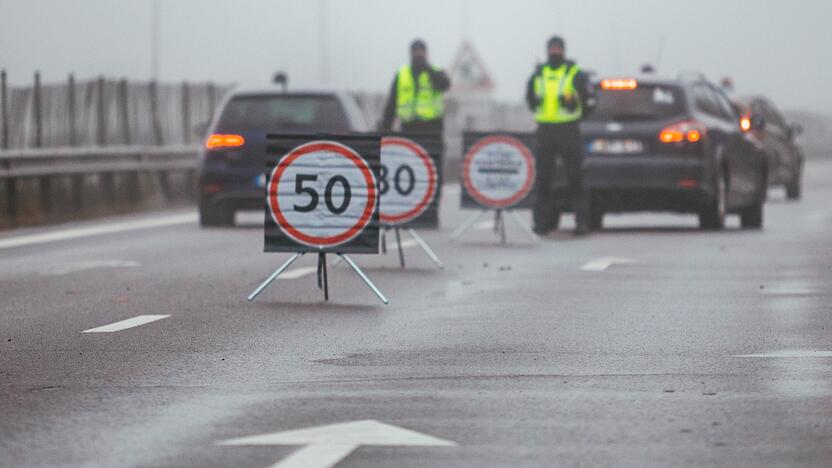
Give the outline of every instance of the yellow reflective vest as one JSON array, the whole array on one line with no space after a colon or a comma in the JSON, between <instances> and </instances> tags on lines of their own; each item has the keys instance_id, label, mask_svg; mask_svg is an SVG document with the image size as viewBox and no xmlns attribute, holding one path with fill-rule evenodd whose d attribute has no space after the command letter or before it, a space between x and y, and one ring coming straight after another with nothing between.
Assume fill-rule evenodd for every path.
<instances>
[{"instance_id":1,"label":"yellow reflective vest","mask_svg":"<svg viewBox=\"0 0 832 468\"><path fill-rule=\"evenodd\" d=\"M575 77L580 70L578 66L566 63L557 68L546 65L542 66L540 72L536 77L534 83L534 90L539 103L536 112L535 118L538 123L565 123L579 121L583 114L582 104L574 84ZM561 105L561 96L572 96L579 103L573 112Z\"/></svg>"},{"instance_id":2,"label":"yellow reflective vest","mask_svg":"<svg viewBox=\"0 0 832 468\"><path fill-rule=\"evenodd\" d=\"M415 121L428 121L442 118L444 114L444 108L443 93L434 89L430 78L430 74L426 71L421 72L418 77L418 93L416 87L416 83L410 66L406 65L400 68L397 78L397 116L402 123L409 123Z\"/></svg>"}]
</instances>

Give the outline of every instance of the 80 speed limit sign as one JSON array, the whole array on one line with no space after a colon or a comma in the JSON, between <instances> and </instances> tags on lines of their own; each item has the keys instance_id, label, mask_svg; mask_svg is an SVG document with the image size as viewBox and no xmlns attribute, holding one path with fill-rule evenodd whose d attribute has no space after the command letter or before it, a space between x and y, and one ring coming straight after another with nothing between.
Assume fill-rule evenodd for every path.
<instances>
[{"instance_id":1,"label":"80 speed limit sign","mask_svg":"<svg viewBox=\"0 0 832 468\"><path fill-rule=\"evenodd\" d=\"M268 152L279 155L277 160L267 164L265 250L270 251L361 253L378 253L379 155L379 137L344 137L328 140L315 140L289 136L273 138Z\"/></svg>"},{"instance_id":2,"label":"80 speed limit sign","mask_svg":"<svg viewBox=\"0 0 832 468\"><path fill-rule=\"evenodd\" d=\"M437 170L431 157L426 149L411 139L400 137L386 137L382 139L379 190L381 196L380 215L381 223L387 225L400 225L409 223L420 217L433 202L437 192L438 179Z\"/></svg>"}]
</instances>

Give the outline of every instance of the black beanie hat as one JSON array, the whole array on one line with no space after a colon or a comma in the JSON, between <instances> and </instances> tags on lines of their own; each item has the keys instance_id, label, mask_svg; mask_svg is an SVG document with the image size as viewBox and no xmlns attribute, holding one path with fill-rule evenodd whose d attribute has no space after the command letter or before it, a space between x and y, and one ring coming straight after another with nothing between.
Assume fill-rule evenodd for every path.
<instances>
[{"instance_id":1,"label":"black beanie hat","mask_svg":"<svg viewBox=\"0 0 832 468\"><path fill-rule=\"evenodd\" d=\"M553 36L548 40L547 45L547 49L555 45L558 45L565 48L565 43L563 39L559 36Z\"/></svg>"}]
</instances>

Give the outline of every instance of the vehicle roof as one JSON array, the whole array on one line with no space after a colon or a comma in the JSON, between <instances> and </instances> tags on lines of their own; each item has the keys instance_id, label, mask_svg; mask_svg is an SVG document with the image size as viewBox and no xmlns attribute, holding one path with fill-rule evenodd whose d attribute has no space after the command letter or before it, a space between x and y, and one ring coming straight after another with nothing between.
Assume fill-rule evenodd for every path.
<instances>
[{"instance_id":1,"label":"vehicle roof","mask_svg":"<svg viewBox=\"0 0 832 468\"><path fill-rule=\"evenodd\" d=\"M763 101L767 102L769 101L764 95L758 95L741 95L736 97L735 99L740 102L744 103L749 104L756 101Z\"/></svg>"},{"instance_id":2,"label":"vehicle roof","mask_svg":"<svg viewBox=\"0 0 832 468\"><path fill-rule=\"evenodd\" d=\"M278 85L264 87L251 87L235 89L231 92L231 96L260 96L264 95L287 96L311 95L316 96L330 96L334 95L340 97L348 94L344 91L335 89L321 88L297 89L290 88L284 91L282 87Z\"/></svg>"},{"instance_id":3,"label":"vehicle roof","mask_svg":"<svg viewBox=\"0 0 832 468\"><path fill-rule=\"evenodd\" d=\"M621 75L596 75L593 77L595 83L599 83L605 79L634 79L646 85L653 85L666 86L670 85L679 86L687 82L696 81L708 81L704 79L678 77L674 77L651 74L647 75L641 74L635 74L629 75L623 74Z\"/></svg>"}]
</instances>

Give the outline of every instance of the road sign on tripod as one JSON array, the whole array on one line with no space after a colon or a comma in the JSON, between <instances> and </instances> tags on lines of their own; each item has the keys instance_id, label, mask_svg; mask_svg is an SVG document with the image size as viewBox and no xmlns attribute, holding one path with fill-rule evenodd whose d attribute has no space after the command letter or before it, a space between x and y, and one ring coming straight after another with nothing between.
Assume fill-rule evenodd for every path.
<instances>
[{"instance_id":1,"label":"road sign on tripod","mask_svg":"<svg viewBox=\"0 0 832 468\"><path fill-rule=\"evenodd\" d=\"M388 300L346 254L377 254L379 247L379 193L380 137L363 135L341 136L285 135L269 135L267 151L269 157L266 164L264 248L265 252L290 252L294 254L249 296L250 301L255 298L299 257L311 252L318 253L318 283L328 301L328 283L326 263L326 254L331 253L343 258L383 302Z\"/></svg>"},{"instance_id":2,"label":"road sign on tripod","mask_svg":"<svg viewBox=\"0 0 832 468\"><path fill-rule=\"evenodd\" d=\"M401 239L401 230L405 229L416 242L439 268L443 268L443 264L429 246L413 228L422 224L422 218L429 218L428 225L438 222L438 203L441 180L437 164L440 158L442 146L441 137L437 135L399 135L383 137L381 147L381 164L379 186L381 200L379 217L383 229L381 242L382 252L387 253L386 233L391 230L395 233L401 267L406 266Z\"/></svg>"},{"instance_id":3,"label":"road sign on tripod","mask_svg":"<svg viewBox=\"0 0 832 468\"><path fill-rule=\"evenodd\" d=\"M513 210L533 207L533 191L535 179L535 156L531 149L535 146L533 134L466 132L463 137L465 150L462 171L462 208L477 208L482 210L457 229L452 235L452 239L457 239L480 219L485 212L493 211L495 216L494 230L499 234L502 243L506 243L505 222L504 213L509 213L534 242L540 240Z\"/></svg>"}]
</instances>

